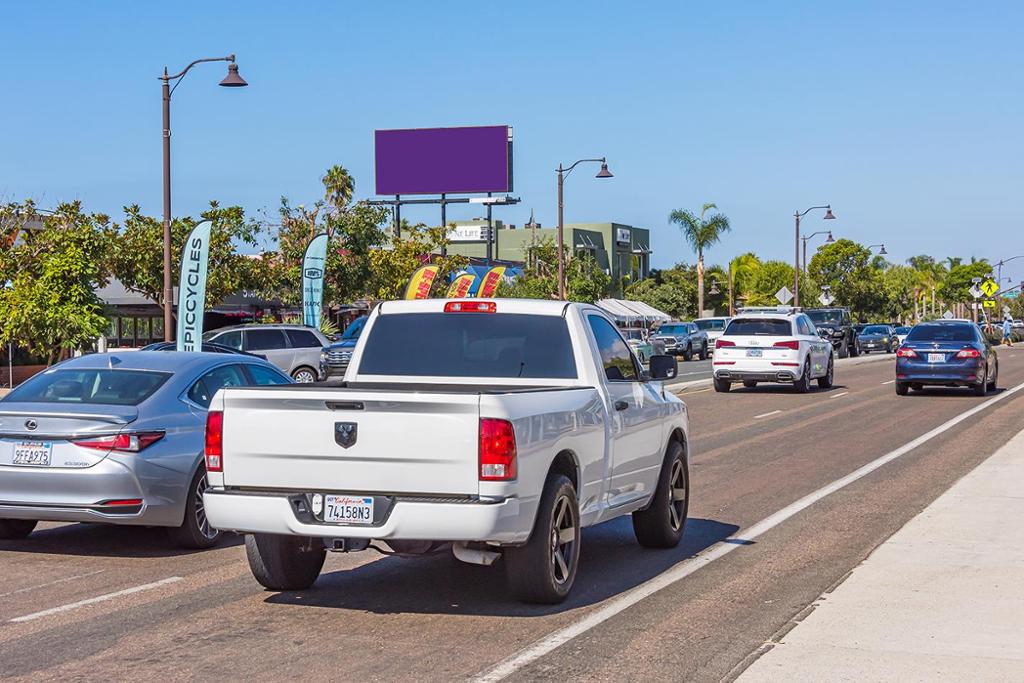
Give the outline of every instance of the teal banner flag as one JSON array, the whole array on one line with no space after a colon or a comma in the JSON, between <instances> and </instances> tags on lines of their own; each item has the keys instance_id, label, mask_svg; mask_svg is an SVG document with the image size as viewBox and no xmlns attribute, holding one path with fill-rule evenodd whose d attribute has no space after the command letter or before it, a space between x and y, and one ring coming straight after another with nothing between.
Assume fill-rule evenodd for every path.
<instances>
[{"instance_id":1,"label":"teal banner flag","mask_svg":"<svg viewBox=\"0 0 1024 683\"><path fill-rule=\"evenodd\" d=\"M303 318L303 325L319 329L323 295L324 273L328 242L328 234L322 233L312 239L306 249L302 266Z\"/></svg>"},{"instance_id":2,"label":"teal banner flag","mask_svg":"<svg viewBox=\"0 0 1024 683\"><path fill-rule=\"evenodd\" d=\"M204 221L194 228L186 241L182 256L179 284L177 318L176 351L202 351L203 320L208 266L211 225L210 221Z\"/></svg>"}]
</instances>

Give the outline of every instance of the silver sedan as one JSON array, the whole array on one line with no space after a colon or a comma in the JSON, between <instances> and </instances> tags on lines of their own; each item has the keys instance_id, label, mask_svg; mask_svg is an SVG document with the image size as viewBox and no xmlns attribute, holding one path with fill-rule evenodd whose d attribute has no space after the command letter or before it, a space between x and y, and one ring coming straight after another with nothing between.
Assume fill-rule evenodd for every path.
<instances>
[{"instance_id":1,"label":"silver sedan","mask_svg":"<svg viewBox=\"0 0 1024 683\"><path fill-rule=\"evenodd\" d=\"M22 384L0 402L0 539L26 538L40 521L94 522L167 527L174 542L185 547L202 548L214 546L221 534L207 523L201 496L207 485L203 459L206 411L215 393L222 387L289 383L292 379L267 362L253 356L165 351L92 354L57 364Z\"/></svg>"}]
</instances>

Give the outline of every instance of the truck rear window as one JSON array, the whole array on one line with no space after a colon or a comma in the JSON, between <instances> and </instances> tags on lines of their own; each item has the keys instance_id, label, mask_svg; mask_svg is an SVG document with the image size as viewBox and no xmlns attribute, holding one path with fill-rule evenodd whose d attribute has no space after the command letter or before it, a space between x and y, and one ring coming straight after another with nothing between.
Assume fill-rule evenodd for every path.
<instances>
[{"instance_id":1,"label":"truck rear window","mask_svg":"<svg viewBox=\"0 0 1024 683\"><path fill-rule=\"evenodd\" d=\"M374 323L366 340L358 372L365 375L458 377L572 379L578 376L566 322L563 317L520 314L460 313L382 314Z\"/></svg>"}]
</instances>

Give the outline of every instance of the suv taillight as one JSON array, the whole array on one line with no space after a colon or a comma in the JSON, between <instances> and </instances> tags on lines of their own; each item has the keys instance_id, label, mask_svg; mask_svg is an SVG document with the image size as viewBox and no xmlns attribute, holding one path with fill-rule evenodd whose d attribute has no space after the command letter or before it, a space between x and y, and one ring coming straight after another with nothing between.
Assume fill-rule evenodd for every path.
<instances>
[{"instance_id":1,"label":"suv taillight","mask_svg":"<svg viewBox=\"0 0 1024 683\"><path fill-rule=\"evenodd\" d=\"M206 468L208 472L223 472L223 411L209 411L207 414L205 440L205 454Z\"/></svg>"},{"instance_id":2,"label":"suv taillight","mask_svg":"<svg viewBox=\"0 0 1024 683\"><path fill-rule=\"evenodd\" d=\"M716 349L727 347L735 347L736 345L734 342L726 340L720 339L716 339L715 346Z\"/></svg>"},{"instance_id":3,"label":"suv taillight","mask_svg":"<svg viewBox=\"0 0 1024 683\"><path fill-rule=\"evenodd\" d=\"M792 350L799 350L799 340L786 340L775 342L773 345L774 348L786 348Z\"/></svg>"},{"instance_id":4,"label":"suv taillight","mask_svg":"<svg viewBox=\"0 0 1024 683\"><path fill-rule=\"evenodd\" d=\"M481 418L479 425L479 480L484 481L508 481L516 478L516 468L517 454L515 436L512 423L506 420L490 418Z\"/></svg>"}]
</instances>

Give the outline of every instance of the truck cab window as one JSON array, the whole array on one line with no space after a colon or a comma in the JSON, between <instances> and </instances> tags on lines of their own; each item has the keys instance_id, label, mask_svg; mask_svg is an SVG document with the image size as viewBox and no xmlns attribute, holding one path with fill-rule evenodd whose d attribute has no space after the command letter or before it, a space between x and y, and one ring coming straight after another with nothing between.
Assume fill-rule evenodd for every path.
<instances>
[{"instance_id":1,"label":"truck cab window","mask_svg":"<svg viewBox=\"0 0 1024 683\"><path fill-rule=\"evenodd\" d=\"M639 373L631 351L618 332L608 321L599 316L591 315L588 320L596 341L599 354L607 379L611 381L639 381Z\"/></svg>"}]
</instances>

